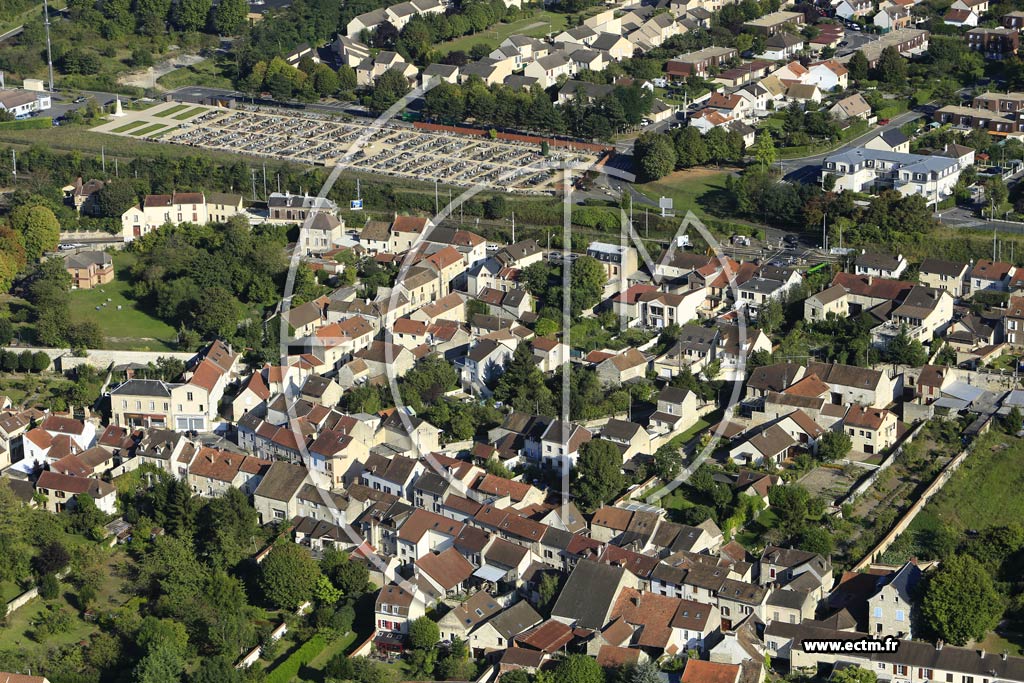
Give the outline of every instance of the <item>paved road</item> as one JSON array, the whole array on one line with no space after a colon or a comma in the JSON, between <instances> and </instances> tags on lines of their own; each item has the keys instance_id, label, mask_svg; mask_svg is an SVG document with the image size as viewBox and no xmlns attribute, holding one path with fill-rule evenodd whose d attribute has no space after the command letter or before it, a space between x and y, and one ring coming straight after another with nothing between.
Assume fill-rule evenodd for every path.
<instances>
[{"instance_id":1,"label":"paved road","mask_svg":"<svg viewBox=\"0 0 1024 683\"><path fill-rule=\"evenodd\" d=\"M922 112L914 111L908 111L891 119L889 123L883 126L877 127L833 150L800 158L784 160L777 162L777 166L783 174L785 180L793 182L815 182L820 171L821 162L826 156L863 145L866 141L888 130L896 129L923 116Z\"/></svg>"},{"instance_id":2,"label":"paved road","mask_svg":"<svg viewBox=\"0 0 1024 683\"><path fill-rule=\"evenodd\" d=\"M941 223L951 227L983 231L989 231L997 233L1005 233L1024 234L1024 223L1011 221L993 220L978 217L969 209L958 207L941 212L938 217Z\"/></svg>"}]
</instances>

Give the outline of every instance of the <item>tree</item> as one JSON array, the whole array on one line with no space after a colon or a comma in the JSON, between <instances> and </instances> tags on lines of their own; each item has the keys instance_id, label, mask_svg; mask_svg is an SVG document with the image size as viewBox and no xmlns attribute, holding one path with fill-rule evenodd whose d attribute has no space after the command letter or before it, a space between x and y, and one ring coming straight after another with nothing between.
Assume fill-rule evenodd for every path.
<instances>
[{"instance_id":1,"label":"tree","mask_svg":"<svg viewBox=\"0 0 1024 683\"><path fill-rule=\"evenodd\" d=\"M890 342L886 349L886 353L890 361L897 364L903 364L919 368L928 362L928 354L919 340L909 338L906 325L902 325L898 334Z\"/></svg>"},{"instance_id":2,"label":"tree","mask_svg":"<svg viewBox=\"0 0 1024 683\"><path fill-rule=\"evenodd\" d=\"M60 590L60 583L56 576L51 573L43 576L39 583L39 595L45 600L52 600L59 596Z\"/></svg>"},{"instance_id":3,"label":"tree","mask_svg":"<svg viewBox=\"0 0 1024 683\"><path fill-rule=\"evenodd\" d=\"M571 266L571 280L570 284L572 313L575 317L585 310L591 309L601 301L604 291L604 286L607 281L607 275L601 263L591 256L581 256L574 261Z\"/></svg>"},{"instance_id":4,"label":"tree","mask_svg":"<svg viewBox=\"0 0 1024 683\"><path fill-rule=\"evenodd\" d=\"M41 372L47 369L50 365L50 358L44 351L38 351L33 356L33 371L37 372Z\"/></svg>"},{"instance_id":5,"label":"tree","mask_svg":"<svg viewBox=\"0 0 1024 683\"><path fill-rule=\"evenodd\" d=\"M554 671L554 679L560 683L605 683L605 672L593 657L581 654L571 654L560 660Z\"/></svg>"},{"instance_id":6,"label":"tree","mask_svg":"<svg viewBox=\"0 0 1024 683\"><path fill-rule=\"evenodd\" d=\"M662 679L660 670L652 663L648 661L633 666L627 669L623 676L620 679L621 683L661 683Z\"/></svg>"},{"instance_id":7,"label":"tree","mask_svg":"<svg viewBox=\"0 0 1024 683\"><path fill-rule=\"evenodd\" d=\"M848 73L850 80L855 81L867 80L870 66L868 61L864 54L858 50L852 55L850 60L847 65Z\"/></svg>"},{"instance_id":8,"label":"tree","mask_svg":"<svg viewBox=\"0 0 1024 683\"><path fill-rule=\"evenodd\" d=\"M992 578L975 558L968 555L949 557L927 580L921 604L921 614L939 637L952 644L961 646L972 640L981 640L998 622L1004 610L1004 600L997 590Z\"/></svg>"},{"instance_id":9,"label":"tree","mask_svg":"<svg viewBox=\"0 0 1024 683\"><path fill-rule=\"evenodd\" d=\"M462 88L452 83L442 82L427 92L424 97L424 111L427 116L444 121L460 122L464 119L466 105L464 92Z\"/></svg>"},{"instance_id":10,"label":"tree","mask_svg":"<svg viewBox=\"0 0 1024 683\"><path fill-rule=\"evenodd\" d=\"M598 438L583 445L577 468L574 486L577 501L584 511L591 511L599 507L619 493L626 485L625 479L621 471L622 457L621 453L613 443Z\"/></svg>"},{"instance_id":11,"label":"tree","mask_svg":"<svg viewBox=\"0 0 1024 683\"><path fill-rule=\"evenodd\" d=\"M1004 207L1006 206L1009 196L1009 191L1004 180L998 175L994 175L986 181L984 185L985 193L985 202L989 217L994 218L1004 213Z\"/></svg>"},{"instance_id":12,"label":"tree","mask_svg":"<svg viewBox=\"0 0 1024 683\"><path fill-rule=\"evenodd\" d=\"M530 676L522 669L513 669L502 674L499 680L499 683L531 683Z\"/></svg>"},{"instance_id":13,"label":"tree","mask_svg":"<svg viewBox=\"0 0 1024 683\"><path fill-rule=\"evenodd\" d=\"M247 22L248 8L247 0L221 0L214 11L213 20L214 27L219 35L235 35L241 32Z\"/></svg>"},{"instance_id":14,"label":"tree","mask_svg":"<svg viewBox=\"0 0 1024 683\"><path fill-rule=\"evenodd\" d=\"M493 220L503 218L507 212L507 202L503 194L495 194L488 198L484 203L484 217Z\"/></svg>"},{"instance_id":15,"label":"tree","mask_svg":"<svg viewBox=\"0 0 1024 683\"><path fill-rule=\"evenodd\" d=\"M425 650L434 648L440 640L440 632L437 624L427 616L421 616L409 624L409 638L410 646L414 649Z\"/></svg>"},{"instance_id":16,"label":"tree","mask_svg":"<svg viewBox=\"0 0 1024 683\"><path fill-rule=\"evenodd\" d=\"M776 149L770 134L767 130L763 130L757 137L754 150L754 156L763 169L772 165L776 159Z\"/></svg>"},{"instance_id":17,"label":"tree","mask_svg":"<svg viewBox=\"0 0 1024 683\"><path fill-rule=\"evenodd\" d=\"M768 335L772 335L777 331L784 321L785 317L782 304L777 298L772 297L759 308L757 312L757 326Z\"/></svg>"},{"instance_id":18,"label":"tree","mask_svg":"<svg viewBox=\"0 0 1024 683\"><path fill-rule=\"evenodd\" d=\"M831 532L819 526L808 526L801 534L797 546L804 551L817 553L828 558L834 549L834 543Z\"/></svg>"},{"instance_id":19,"label":"tree","mask_svg":"<svg viewBox=\"0 0 1024 683\"><path fill-rule=\"evenodd\" d=\"M681 469L681 460L679 448L675 446L670 442L660 447L653 456L653 473L663 481L668 482L673 480L678 476Z\"/></svg>"},{"instance_id":20,"label":"tree","mask_svg":"<svg viewBox=\"0 0 1024 683\"><path fill-rule=\"evenodd\" d=\"M499 378L494 391L495 399L511 405L515 410L532 414L547 414L553 406L552 392L545 383L543 374L537 365L530 345L524 341L518 345L516 349L506 362L504 371Z\"/></svg>"},{"instance_id":21,"label":"tree","mask_svg":"<svg viewBox=\"0 0 1024 683\"><path fill-rule=\"evenodd\" d=\"M174 25L182 31L199 31L206 27L212 7L212 0L178 0L173 9Z\"/></svg>"},{"instance_id":22,"label":"tree","mask_svg":"<svg viewBox=\"0 0 1024 683\"><path fill-rule=\"evenodd\" d=\"M21 235L27 258L31 261L36 261L46 252L55 250L59 242L60 234L60 224L53 212L47 207L39 205L30 206L22 204L11 211L10 220L12 228Z\"/></svg>"},{"instance_id":23,"label":"tree","mask_svg":"<svg viewBox=\"0 0 1024 683\"><path fill-rule=\"evenodd\" d=\"M294 609L311 598L320 572L318 565L305 548L289 542L276 545L260 566L259 582L267 599L273 604L282 609Z\"/></svg>"},{"instance_id":24,"label":"tree","mask_svg":"<svg viewBox=\"0 0 1024 683\"><path fill-rule=\"evenodd\" d=\"M1004 427L1009 434L1018 434L1024 426L1024 417L1017 406L1013 406L1010 411L1004 419Z\"/></svg>"},{"instance_id":25,"label":"tree","mask_svg":"<svg viewBox=\"0 0 1024 683\"><path fill-rule=\"evenodd\" d=\"M172 650L165 648L158 648L151 651L141 659L134 672L134 680L138 683L173 683L181 680L181 676L184 668L184 662L181 656Z\"/></svg>"},{"instance_id":26,"label":"tree","mask_svg":"<svg viewBox=\"0 0 1024 683\"><path fill-rule=\"evenodd\" d=\"M905 82L907 75L907 67L906 62L897 49L893 46L889 46L882 51L877 64L878 80L888 85L899 85Z\"/></svg>"},{"instance_id":27,"label":"tree","mask_svg":"<svg viewBox=\"0 0 1024 683\"><path fill-rule=\"evenodd\" d=\"M329 97L338 92L341 86L341 80L338 74L326 64L320 63L315 65L311 75L313 88L320 97Z\"/></svg>"},{"instance_id":28,"label":"tree","mask_svg":"<svg viewBox=\"0 0 1024 683\"><path fill-rule=\"evenodd\" d=\"M841 430L829 430L818 440L818 449L817 454L818 458L824 462L834 462L845 457L852 448L852 441L845 431Z\"/></svg>"},{"instance_id":29,"label":"tree","mask_svg":"<svg viewBox=\"0 0 1024 683\"><path fill-rule=\"evenodd\" d=\"M645 132L638 136L634 145L634 162L638 179L642 182L650 182L661 178L673 171L676 166L676 152L668 137L662 134L653 132Z\"/></svg>"},{"instance_id":30,"label":"tree","mask_svg":"<svg viewBox=\"0 0 1024 683\"><path fill-rule=\"evenodd\" d=\"M404 97L409 90L409 83L403 73L396 68L391 68L379 77L374 87L370 102L370 108L377 113L383 112Z\"/></svg>"},{"instance_id":31,"label":"tree","mask_svg":"<svg viewBox=\"0 0 1024 683\"><path fill-rule=\"evenodd\" d=\"M849 666L834 672L830 680L834 683L877 683L877 675L873 671L856 666Z\"/></svg>"},{"instance_id":32,"label":"tree","mask_svg":"<svg viewBox=\"0 0 1024 683\"><path fill-rule=\"evenodd\" d=\"M794 484L772 487L769 491L769 499L771 507L777 517L784 532L790 535L798 534L804 528L809 510L810 496L808 492L804 487Z\"/></svg>"},{"instance_id":33,"label":"tree","mask_svg":"<svg viewBox=\"0 0 1024 683\"><path fill-rule=\"evenodd\" d=\"M125 211L139 201L139 188L132 180L124 179L114 179L105 184L96 194L96 204L101 216L108 218L120 217Z\"/></svg>"},{"instance_id":34,"label":"tree","mask_svg":"<svg viewBox=\"0 0 1024 683\"><path fill-rule=\"evenodd\" d=\"M199 667L189 679L189 683L240 683L244 680L242 672L235 668L232 661L227 657L204 657L200 659Z\"/></svg>"}]
</instances>

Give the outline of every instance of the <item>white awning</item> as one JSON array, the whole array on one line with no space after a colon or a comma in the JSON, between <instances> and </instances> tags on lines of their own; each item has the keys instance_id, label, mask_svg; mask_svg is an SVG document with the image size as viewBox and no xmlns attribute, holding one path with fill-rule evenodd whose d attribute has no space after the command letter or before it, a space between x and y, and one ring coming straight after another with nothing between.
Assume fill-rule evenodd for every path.
<instances>
[{"instance_id":1,"label":"white awning","mask_svg":"<svg viewBox=\"0 0 1024 683\"><path fill-rule=\"evenodd\" d=\"M495 582L502 580L505 576L508 570L488 565L484 565L475 571L473 575L486 581Z\"/></svg>"}]
</instances>

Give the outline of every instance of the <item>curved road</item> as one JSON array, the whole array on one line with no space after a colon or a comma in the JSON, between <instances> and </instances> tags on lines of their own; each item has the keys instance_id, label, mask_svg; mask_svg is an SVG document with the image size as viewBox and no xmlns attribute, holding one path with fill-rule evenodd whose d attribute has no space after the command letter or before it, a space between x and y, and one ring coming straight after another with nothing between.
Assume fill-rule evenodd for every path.
<instances>
[{"instance_id":1,"label":"curved road","mask_svg":"<svg viewBox=\"0 0 1024 683\"><path fill-rule=\"evenodd\" d=\"M784 160L777 162L777 166L781 171L784 179L793 182L816 182L816 177L820 170L821 162L825 157L838 152L862 146L865 142L887 130L896 129L923 116L922 112L912 110L894 117L884 126L877 127L853 139L834 149L814 155L793 159Z\"/></svg>"}]
</instances>

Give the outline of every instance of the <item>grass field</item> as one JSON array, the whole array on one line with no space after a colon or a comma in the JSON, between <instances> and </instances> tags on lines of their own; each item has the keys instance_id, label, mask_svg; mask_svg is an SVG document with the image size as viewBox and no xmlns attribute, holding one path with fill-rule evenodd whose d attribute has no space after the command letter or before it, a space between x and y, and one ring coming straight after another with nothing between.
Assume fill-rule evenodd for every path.
<instances>
[{"instance_id":1,"label":"grass field","mask_svg":"<svg viewBox=\"0 0 1024 683\"><path fill-rule=\"evenodd\" d=\"M553 32L557 33L563 31L567 25L567 15L544 11L528 17L510 23L497 25L494 29L479 33L472 34L439 44L436 48L443 54L460 50L468 53L470 49L479 44L485 44L493 48L497 46L509 36L516 34L537 37L541 37Z\"/></svg>"},{"instance_id":2,"label":"grass field","mask_svg":"<svg viewBox=\"0 0 1024 683\"><path fill-rule=\"evenodd\" d=\"M180 121L184 121L199 115L207 111L207 108L203 107L195 107L191 109L183 112L173 117L176 120Z\"/></svg>"},{"instance_id":3,"label":"grass field","mask_svg":"<svg viewBox=\"0 0 1024 683\"><path fill-rule=\"evenodd\" d=\"M735 539L742 545L747 548L757 548L764 545L761 539L765 532L775 527L778 523L778 517L769 509L763 511L755 520L746 525L742 532L736 535Z\"/></svg>"},{"instance_id":4,"label":"grass field","mask_svg":"<svg viewBox=\"0 0 1024 683\"><path fill-rule=\"evenodd\" d=\"M113 132L118 133L125 133L137 127L146 122L139 120L138 121L134 121L113 130Z\"/></svg>"},{"instance_id":5,"label":"grass field","mask_svg":"<svg viewBox=\"0 0 1024 683\"><path fill-rule=\"evenodd\" d=\"M171 90L188 86L201 86L230 89L234 86L223 65L212 59L206 59L195 64L182 68L177 69L158 78L157 82L161 87Z\"/></svg>"},{"instance_id":6,"label":"grass field","mask_svg":"<svg viewBox=\"0 0 1024 683\"><path fill-rule=\"evenodd\" d=\"M1024 497L1020 493L1024 488L1024 469L1020 464L1024 458L1024 440L1012 438L1001 434L988 434L980 440L972 453L936 496L932 498L911 525L911 529L926 529L940 522L959 534L968 529L982 529L988 526L1004 524L1024 518Z\"/></svg>"},{"instance_id":7,"label":"grass field","mask_svg":"<svg viewBox=\"0 0 1024 683\"><path fill-rule=\"evenodd\" d=\"M681 216L692 209L695 214L702 217L707 215L708 195L725 190L726 179L733 169L694 168L675 172L656 181L634 186L639 191L656 202L662 195L674 199L674 209L677 216Z\"/></svg>"},{"instance_id":8,"label":"grass field","mask_svg":"<svg viewBox=\"0 0 1024 683\"><path fill-rule=\"evenodd\" d=\"M186 104L182 104L175 104L164 110L154 113L155 116L164 117L171 117L186 109L190 108L190 105Z\"/></svg>"},{"instance_id":9,"label":"grass field","mask_svg":"<svg viewBox=\"0 0 1024 683\"><path fill-rule=\"evenodd\" d=\"M103 329L106 348L159 351L172 350L171 345L176 337L175 329L139 308L127 295L131 287L127 279L127 271L134 262L134 255L118 251L113 257L115 272L115 281L90 290L76 290L70 293L72 317L74 321L93 320Z\"/></svg>"},{"instance_id":10,"label":"grass field","mask_svg":"<svg viewBox=\"0 0 1024 683\"><path fill-rule=\"evenodd\" d=\"M353 630L345 635L331 642L305 666L300 669L300 674L292 681L315 680L323 680L323 671L329 661L337 655L346 653L355 643L357 635Z\"/></svg>"},{"instance_id":11,"label":"grass field","mask_svg":"<svg viewBox=\"0 0 1024 683\"><path fill-rule=\"evenodd\" d=\"M157 131L169 127L165 124L160 123L156 123L134 131L129 134L140 137L148 135Z\"/></svg>"}]
</instances>

